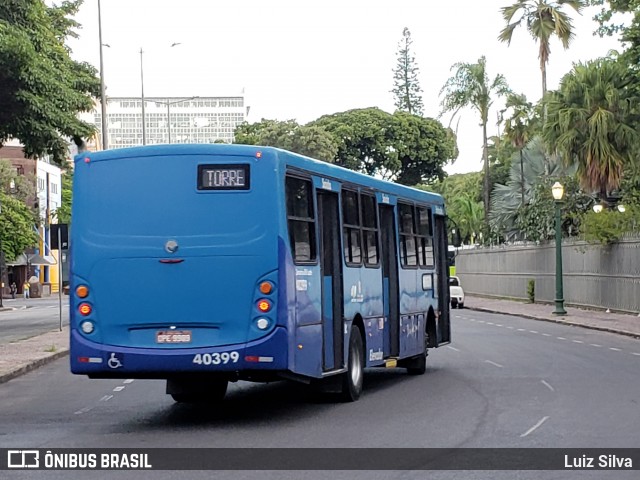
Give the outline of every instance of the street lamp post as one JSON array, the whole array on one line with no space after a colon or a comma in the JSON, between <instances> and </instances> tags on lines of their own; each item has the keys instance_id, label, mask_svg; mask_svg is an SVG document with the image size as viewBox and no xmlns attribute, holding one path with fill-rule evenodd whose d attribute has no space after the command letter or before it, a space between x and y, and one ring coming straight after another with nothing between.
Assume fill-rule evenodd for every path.
<instances>
[{"instance_id":1,"label":"street lamp post","mask_svg":"<svg viewBox=\"0 0 640 480\"><path fill-rule=\"evenodd\" d=\"M103 151L108 149L107 113L106 110L106 101L104 72L103 55L102 30L101 15L101 1L99 0L98 1L99 38L100 48L99 52L100 56L100 77L101 99L101 107L102 147Z\"/></svg>"},{"instance_id":2,"label":"street lamp post","mask_svg":"<svg viewBox=\"0 0 640 480\"><path fill-rule=\"evenodd\" d=\"M146 120L145 107L144 84L143 61L143 50L141 46L139 53L140 53L140 67L141 89L141 93L142 111L141 109L142 117L142 144L146 146L147 141L146 132ZM169 49L182 44L179 42L175 42L170 45Z\"/></svg>"},{"instance_id":3,"label":"street lamp post","mask_svg":"<svg viewBox=\"0 0 640 480\"><path fill-rule=\"evenodd\" d=\"M159 104L166 105L167 109L167 129L168 139L167 144L171 144L171 135L170 112L170 106L174 105L189 101L194 99L201 98L198 96L194 96L185 98L173 101L172 102L168 101L164 102L157 100L154 102Z\"/></svg>"},{"instance_id":4,"label":"street lamp post","mask_svg":"<svg viewBox=\"0 0 640 480\"><path fill-rule=\"evenodd\" d=\"M555 203L555 233L556 255L556 288L555 309L552 314L559 315L566 315L566 310L564 309L563 288L562 252L561 218L561 207L564 190L563 186L559 182L555 182L552 188L552 193Z\"/></svg>"},{"instance_id":5,"label":"street lamp post","mask_svg":"<svg viewBox=\"0 0 640 480\"><path fill-rule=\"evenodd\" d=\"M146 146L146 122L145 107L144 86L143 63L143 50L144 49L140 48L140 67L141 89L142 123L142 144Z\"/></svg>"}]
</instances>

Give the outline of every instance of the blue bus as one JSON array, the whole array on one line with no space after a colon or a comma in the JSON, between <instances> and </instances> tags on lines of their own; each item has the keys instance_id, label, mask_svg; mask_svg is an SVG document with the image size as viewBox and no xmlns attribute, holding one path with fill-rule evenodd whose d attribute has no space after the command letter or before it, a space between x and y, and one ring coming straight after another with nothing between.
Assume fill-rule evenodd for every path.
<instances>
[{"instance_id":1,"label":"blue bus","mask_svg":"<svg viewBox=\"0 0 640 480\"><path fill-rule=\"evenodd\" d=\"M428 350L450 342L446 217L443 199L439 195L387 182L323 162L271 147L213 144L148 146L79 154L75 160L71 238L70 359L72 372L94 378L167 379L167 392L178 402L218 401L225 396L229 380L268 381L288 379L318 386L355 402L362 392L365 367L403 367L411 374L424 374Z\"/></svg>"}]
</instances>

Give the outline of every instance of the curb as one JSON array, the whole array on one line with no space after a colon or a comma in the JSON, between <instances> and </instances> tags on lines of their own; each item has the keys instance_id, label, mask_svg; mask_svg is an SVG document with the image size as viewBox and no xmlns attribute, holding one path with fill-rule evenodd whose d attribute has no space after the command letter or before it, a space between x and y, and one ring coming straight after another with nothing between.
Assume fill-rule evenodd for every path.
<instances>
[{"instance_id":1,"label":"curb","mask_svg":"<svg viewBox=\"0 0 640 480\"><path fill-rule=\"evenodd\" d=\"M0 376L0 384L7 382L10 380L34 370L51 362L68 355L70 350L66 349L63 349L48 356L28 363L14 370L1 375Z\"/></svg>"},{"instance_id":2,"label":"curb","mask_svg":"<svg viewBox=\"0 0 640 480\"><path fill-rule=\"evenodd\" d=\"M612 328L574 322L563 320L518 313L508 312L482 307L465 307L471 310L481 311L484 312L515 316L530 319L555 323L601 331L628 336L638 339L640 339L640 334Z\"/></svg>"}]
</instances>

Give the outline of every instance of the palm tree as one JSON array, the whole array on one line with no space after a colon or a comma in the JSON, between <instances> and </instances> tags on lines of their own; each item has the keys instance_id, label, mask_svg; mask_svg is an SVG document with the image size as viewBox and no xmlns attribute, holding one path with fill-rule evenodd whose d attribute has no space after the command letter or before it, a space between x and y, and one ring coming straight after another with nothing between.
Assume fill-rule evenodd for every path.
<instances>
[{"instance_id":1,"label":"palm tree","mask_svg":"<svg viewBox=\"0 0 640 480\"><path fill-rule=\"evenodd\" d=\"M520 166L521 196L521 205L525 205L523 150L526 145L533 136L533 130L532 126L533 116L533 105L526 100L526 96L522 94L508 94L505 109L503 113L511 108L511 114L505 121L505 136L519 152Z\"/></svg>"},{"instance_id":2,"label":"palm tree","mask_svg":"<svg viewBox=\"0 0 640 480\"><path fill-rule=\"evenodd\" d=\"M563 4L573 8L579 14L586 3L582 0L560 0L556 2L544 0L517 0L515 4L500 9L507 24L498 37L500 41L510 44L514 30L524 22L530 34L539 44L539 56L542 79L542 92L544 97L547 91L546 70L550 53L550 40L553 35L557 36L566 50L574 36L571 19L562 9ZM521 15L517 20L513 19L521 10Z\"/></svg>"},{"instance_id":3,"label":"palm tree","mask_svg":"<svg viewBox=\"0 0 640 480\"><path fill-rule=\"evenodd\" d=\"M474 244L478 235L482 230L483 220L484 214L483 207L481 202L476 202L468 192L453 199L452 209L455 214L455 219L459 227L462 238L468 240L470 244Z\"/></svg>"},{"instance_id":4,"label":"palm tree","mask_svg":"<svg viewBox=\"0 0 640 480\"><path fill-rule=\"evenodd\" d=\"M535 192L535 187L546 178L556 178L575 175L575 167L564 167L560 161L547 166L544 143L540 137L535 137L519 152L524 160L522 171L516 162L512 162L509 180L504 185L499 184L494 187L492 194L490 218L491 229L501 232L509 241L522 236L518 229L516 220L522 209L522 193L524 185L525 204L529 204Z\"/></svg>"},{"instance_id":5,"label":"palm tree","mask_svg":"<svg viewBox=\"0 0 640 480\"><path fill-rule=\"evenodd\" d=\"M484 180L483 195L485 215L485 222L488 222L490 188L489 183L489 167L487 137L487 127L489 112L494 100L494 96L503 96L509 92L509 88L503 75L499 74L490 82L486 67L486 59L483 55L476 63L455 63L450 70L455 70L455 74L447 80L439 94L446 94L441 104L443 109L442 113L454 111L451 121L461 109L468 107L475 109L480 115L483 132L483 152Z\"/></svg>"},{"instance_id":6,"label":"palm tree","mask_svg":"<svg viewBox=\"0 0 640 480\"><path fill-rule=\"evenodd\" d=\"M561 81L559 90L551 93L547 100L547 119L543 128L543 136L548 146L557 149L567 163L577 162L581 186L588 192L598 191L602 201L606 201L610 192L618 188L622 179L624 165L632 163L634 150L640 141L640 135L634 127L632 115L638 102L631 87L633 79L624 64L608 59L599 59L585 63L578 63Z\"/></svg>"}]
</instances>

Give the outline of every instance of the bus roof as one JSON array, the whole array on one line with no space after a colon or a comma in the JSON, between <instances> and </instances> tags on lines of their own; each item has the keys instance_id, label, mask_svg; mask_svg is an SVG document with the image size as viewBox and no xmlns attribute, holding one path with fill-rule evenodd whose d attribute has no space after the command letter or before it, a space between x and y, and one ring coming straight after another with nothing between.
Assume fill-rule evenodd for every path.
<instances>
[{"instance_id":1,"label":"bus roof","mask_svg":"<svg viewBox=\"0 0 640 480\"><path fill-rule=\"evenodd\" d=\"M257 152L272 153L274 158L285 162L289 166L310 172L314 174L370 188L379 191L418 201L427 201L434 204L443 205L444 201L442 195L380 179L339 166L274 147L237 144L163 144L132 147L95 152L83 152L75 156L74 162L84 161L88 157L91 162L123 158L173 155L224 155L247 156L255 157Z\"/></svg>"}]
</instances>

